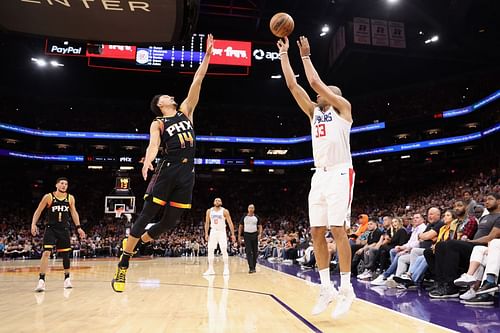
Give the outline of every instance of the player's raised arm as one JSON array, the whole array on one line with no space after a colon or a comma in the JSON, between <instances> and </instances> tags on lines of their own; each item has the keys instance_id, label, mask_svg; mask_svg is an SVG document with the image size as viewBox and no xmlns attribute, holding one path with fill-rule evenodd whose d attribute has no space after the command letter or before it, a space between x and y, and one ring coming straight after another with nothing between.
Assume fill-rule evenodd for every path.
<instances>
[{"instance_id":1,"label":"player's raised arm","mask_svg":"<svg viewBox=\"0 0 500 333\"><path fill-rule=\"evenodd\" d=\"M207 43L206 52L203 60L196 72L195 72L193 80L189 90L188 95L182 103L180 107L180 111L184 113L192 123L193 121L193 113L196 106L198 104L201 87L202 82L206 74L208 67L213 48L213 37L210 33L207 39Z\"/></svg>"},{"instance_id":2,"label":"player's raised arm","mask_svg":"<svg viewBox=\"0 0 500 333\"><path fill-rule=\"evenodd\" d=\"M278 40L277 45L278 46L281 63L282 70L286 81L287 86L300 107L311 120L315 105L311 100L306 91L298 84L294 73L289 61L288 55L289 41L287 37L283 39Z\"/></svg>"},{"instance_id":3,"label":"player's raised arm","mask_svg":"<svg viewBox=\"0 0 500 333\"><path fill-rule=\"evenodd\" d=\"M340 114L343 118L351 122L352 122L351 107L350 103L344 98L341 95L340 89L336 87L329 87L322 81L313 65L310 57L311 55L309 43L307 37L301 36L297 42L307 78L309 83L315 92L326 99L328 103L334 107Z\"/></svg>"},{"instance_id":4,"label":"player's raised arm","mask_svg":"<svg viewBox=\"0 0 500 333\"><path fill-rule=\"evenodd\" d=\"M31 231L32 235L35 236L38 234L38 229L36 225L44 209L50 204L50 200L51 198L50 194L45 194L41 200L37 208L34 213L32 220Z\"/></svg>"}]
</instances>

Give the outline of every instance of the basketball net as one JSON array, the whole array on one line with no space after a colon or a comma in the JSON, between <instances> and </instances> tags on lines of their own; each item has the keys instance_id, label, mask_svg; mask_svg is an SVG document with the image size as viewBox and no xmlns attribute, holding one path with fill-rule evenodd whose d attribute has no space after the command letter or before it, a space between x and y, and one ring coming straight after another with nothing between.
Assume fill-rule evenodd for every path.
<instances>
[{"instance_id":1,"label":"basketball net","mask_svg":"<svg viewBox=\"0 0 500 333\"><path fill-rule=\"evenodd\" d=\"M124 212L124 208L123 207L119 207L115 209L115 218L121 218L122 213Z\"/></svg>"}]
</instances>

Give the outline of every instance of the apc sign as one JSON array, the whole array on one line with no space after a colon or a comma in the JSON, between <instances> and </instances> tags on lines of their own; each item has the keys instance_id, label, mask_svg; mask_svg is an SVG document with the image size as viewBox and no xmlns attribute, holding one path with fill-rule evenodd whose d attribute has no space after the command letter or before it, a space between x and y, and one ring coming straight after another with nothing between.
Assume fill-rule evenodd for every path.
<instances>
[{"instance_id":1,"label":"apc sign","mask_svg":"<svg viewBox=\"0 0 500 333\"><path fill-rule=\"evenodd\" d=\"M269 51L261 49L255 49L252 54L253 54L253 58L258 61L273 61L279 59L279 53L274 51Z\"/></svg>"}]
</instances>

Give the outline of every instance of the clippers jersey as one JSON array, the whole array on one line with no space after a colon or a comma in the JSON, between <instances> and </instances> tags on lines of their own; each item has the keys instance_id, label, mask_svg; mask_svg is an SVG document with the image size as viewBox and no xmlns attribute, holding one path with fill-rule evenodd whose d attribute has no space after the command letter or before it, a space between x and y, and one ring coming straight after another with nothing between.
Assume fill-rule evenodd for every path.
<instances>
[{"instance_id":1,"label":"clippers jersey","mask_svg":"<svg viewBox=\"0 0 500 333\"><path fill-rule=\"evenodd\" d=\"M178 111L173 117L158 117L154 119L160 122L161 143L162 153L164 157L169 156L178 156L193 159L195 155L195 133L191 122L182 112Z\"/></svg>"},{"instance_id":2,"label":"clippers jersey","mask_svg":"<svg viewBox=\"0 0 500 333\"><path fill-rule=\"evenodd\" d=\"M47 217L49 225L59 225L64 226L68 224L70 219L70 215L69 208L70 208L69 201L69 193L66 194L66 198L61 200L57 199L53 193L50 193L52 200L51 204L48 208L48 212Z\"/></svg>"},{"instance_id":3,"label":"clippers jersey","mask_svg":"<svg viewBox=\"0 0 500 333\"><path fill-rule=\"evenodd\" d=\"M222 207L221 206L219 210L216 211L214 207L210 208L210 227L212 230L221 231L225 231L226 226L224 214L224 208Z\"/></svg>"},{"instance_id":4,"label":"clippers jersey","mask_svg":"<svg viewBox=\"0 0 500 333\"><path fill-rule=\"evenodd\" d=\"M315 107L311 124L311 131L314 163L316 168L330 167L342 164L347 164L352 165L352 161L350 147L350 132L352 123L340 117L332 106L323 113L319 107Z\"/></svg>"}]
</instances>

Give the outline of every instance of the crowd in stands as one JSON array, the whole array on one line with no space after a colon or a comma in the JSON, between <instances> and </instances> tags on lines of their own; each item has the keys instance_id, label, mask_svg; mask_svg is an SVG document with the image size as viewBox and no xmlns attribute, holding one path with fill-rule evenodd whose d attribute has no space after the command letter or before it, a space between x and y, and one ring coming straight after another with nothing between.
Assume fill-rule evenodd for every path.
<instances>
[{"instance_id":1,"label":"crowd in stands","mask_svg":"<svg viewBox=\"0 0 500 333\"><path fill-rule=\"evenodd\" d=\"M500 193L499 177L496 169L489 168L480 173L469 170L449 174L449 178L431 182L424 186L410 185L412 191L403 186L399 189L360 186L356 193L353 208L352 228L349 233L353 257L353 274L364 280L377 284L411 287L418 285L435 275L440 274L442 281L439 286L437 297L458 295L447 276L433 269L429 262L440 262L444 259L439 256L440 244L449 243L453 240L474 239L479 232L478 223L484 211L488 193ZM235 224L239 223L249 203L255 203L257 213L263 222L263 232L259 246L260 258L275 262L282 262L310 269L315 267L314 254L307 217L307 202L308 180L303 178L282 180L248 181L235 189L233 180L222 177L217 179L198 180L194 193L194 208L183 216L181 224L173 231L164 235L153 243L140 249L140 255L167 256L206 256L206 242L204 238L203 221L206 209L212 206L214 197L222 197L224 207L228 209ZM92 180L87 174L78 177L76 173L70 177L70 192L75 194L82 223L87 233L87 239L78 239L74 231L72 238L73 257L84 258L118 256L122 247L122 241L130 224L125 217L118 221L114 215L102 216L102 197L107 194L101 178ZM15 185L5 180L0 211L0 255L3 260L37 258L41 255L42 235L32 237L30 233L31 216L43 191L32 187L29 193L20 192L16 194ZM336 265L336 250L334 238L328 232L326 236L332 260L332 265ZM230 255L243 254L244 250L233 243L229 248ZM9 198L16 196L32 204L24 205ZM485 264L487 260L475 253L473 259ZM453 267L454 272L463 273L467 267ZM474 291L479 290L481 286L474 280ZM469 275L478 274L474 264ZM466 282L458 281L459 285L471 283L468 275ZM469 295L478 296L469 291ZM427 244L420 249L422 243Z\"/></svg>"}]
</instances>

